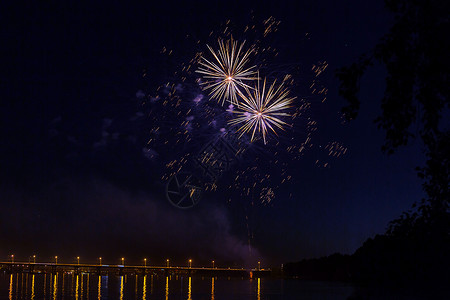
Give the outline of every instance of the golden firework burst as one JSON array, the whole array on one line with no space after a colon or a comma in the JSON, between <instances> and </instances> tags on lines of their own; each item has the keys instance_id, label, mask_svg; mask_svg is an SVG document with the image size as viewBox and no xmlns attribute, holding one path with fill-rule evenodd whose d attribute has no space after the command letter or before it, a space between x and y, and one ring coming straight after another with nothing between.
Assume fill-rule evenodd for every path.
<instances>
[{"instance_id":1,"label":"golden firework burst","mask_svg":"<svg viewBox=\"0 0 450 300\"><path fill-rule=\"evenodd\" d=\"M238 104L238 96L240 92L239 88L251 88L245 82L257 79L256 75L255 66L246 67L249 61L249 55L253 52L253 48L244 51L245 41L241 43L232 39L226 41L218 39L219 49L216 51L208 45L207 46L215 60L209 60L201 55L200 65L196 72L202 74L204 81L201 83L204 90L210 90L210 97L215 99L223 105L226 100L234 104Z\"/></svg>"},{"instance_id":2,"label":"golden firework burst","mask_svg":"<svg viewBox=\"0 0 450 300\"><path fill-rule=\"evenodd\" d=\"M251 132L251 142L259 135L262 135L263 140L266 145L267 141L267 135L270 130L276 134L276 129L283 130L287 123L280 118L291 116L285 111L290 108L295 97L289 97L289 92L282 81L278 86L275 80L270 86L266 82L265 77L261 87L259 78L256 86L252 89L244 87L245 93L240 94L241 101L238 102L237 108L231 111L235 116L229 122L230 125L239 126L237 130L242 135L247 132Z\"/></svg>"}]
</instances>

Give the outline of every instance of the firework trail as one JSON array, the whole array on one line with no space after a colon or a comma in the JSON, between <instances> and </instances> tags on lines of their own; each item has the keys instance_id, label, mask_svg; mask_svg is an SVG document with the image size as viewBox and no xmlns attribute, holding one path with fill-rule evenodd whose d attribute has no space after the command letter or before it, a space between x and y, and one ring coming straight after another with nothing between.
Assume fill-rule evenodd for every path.
<instances>
[{"instance_id":1,"label":"firework trail","mask_svg":"<svg viewBox=\"0 0 450 300\"><path fill-rule=\"evenodd\" d=\"M320 116L321 109L328 104L327 98L328 88L323 83L322 77L328 70L327 60L315 61L311 64L301 59L293 59L283 54L292 50L292 42L276 40L277 49L272 41L280 22L271 17L262 23L253 16L245 28L236 26L229 20L209 33L209 38L219 43L197 39L194 35L185 36L189 42L180 54L168 47L163 47L161 52L168 65L162 76L155 72L155 78L161 78L157 86L151 88L151 92L141 98L150 122L146 129L148 141L143 151L151 164L152 174L158 174L158 183L167 183L175 174L181 176L199 166L192 161L200 159L203 165L223 167L207 146L209 142L219 140L232 132L240 142L238 149L239 153L245 152L241 159L225 172L218 182L202 182L201 191L209 194L208 201L223 200L239 214L236 218L246 224L249 247L253 242L258 214L273 207L277 201L296 198L295 193L289 191L299 170L299 161L310 160L317 168L329 169L334 160L346 154L347 148L341 143L322 136ZM306 33L301 38L302 43L308 43L310 33ZM197 199L194 191L191 187L189 197ZM188 57L184 56L185 52L192 52ZM289 94L299 96L290 98Z\"/></svg>"},{"instance_id":2,"label":"firework trail","mask_svg":"<svg viewBox=\"0 0 450 300\"><path fill-rule=\"evenodd\" d=\"M311 66L306 63L290 62L269 40L280 22L270 18L261 24L258 20L246 26L242 33L241 27L234 29L231 22L227 21L224 28L213 31L208 35L218 42L204 42L188 35L191 55L187 57L178 55L167 46L160 51L173 69L150 94L142 98L145 103L149 119L148 140L144 153L153 167L160 170L158 179L166 183L173 175L191 170L196 166L192 162L209 142L221 138L226 132L234 132L242 143L238 150L246 155L220 179L221 183L205 190L225 196L230 204L236 199L246 199L245 203L252 206L258 204L271 206L279 196L281 186L291 182L293 173L298 172L298 160L311 159L318 168L329 168L334 159L346 154L346 149L343 145L320 135L320 124L315 116L326 103L328 89L322 83L321 77L327 70L328 64L325 60L316 62ZM213 164L216 160L206 157L202 162ZM212 46L202 53L201 44ZM278 44L286 48L292 47L289 43ZM234 81L226 81L231 74ZM304 38L307 43L308 32ZM290 98L294 94L299 98ZM258 110L261 114L258 119Z\"/></svg>"}]
</instances>

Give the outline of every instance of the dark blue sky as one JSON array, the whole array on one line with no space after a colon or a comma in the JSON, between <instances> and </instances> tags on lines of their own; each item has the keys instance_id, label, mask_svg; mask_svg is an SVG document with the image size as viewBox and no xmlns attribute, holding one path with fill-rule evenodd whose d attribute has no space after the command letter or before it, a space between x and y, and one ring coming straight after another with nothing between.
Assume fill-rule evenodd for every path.
<instances>
[{"instance_id":1,"label":"dark blue sky","mask_svg":"<svg viewBox=\"0 0 450 300\"><path fill-rule=\"evenodd\" d=\"M278 1L256 5L209 2L201 5L148 3L141 7L113 1L103 5L83 6L79 4L48 6L3 7L1 18L5 23L0 32L4 44L2 51L3 65L0 76L2 133L0 167L0 258L12 253L24 257L37 253L44 259L57 255L68 260L78 255L93 260L100 255L113 261L123 255L137 262L145 256L158 262L169 256L181 263L191 256L198 261L220 260L226 263L244 263L261 259L274 264L337 252L352 253L369 237L383 232L390 221L424 196L414 168L423 162L419 143L398 150L396 154L388 156L380 152L385 134L372 122L380 112L379 104L383 94L385 71L377 65L363 78L360 96L363 102L359 116L355 121L341 125L339 109L346 103L337 95L338 83L333 70L350 63L372 47L389 28L392 19L383 7L382 1L300 1L296 4ZM244 205L229 204L219 195L210 195L193 210L179 211L169 205L162 195L162 186L155 181L157 170L145 160L141 150L147 139L151 120L133 118L140 108L135 93L140 90L148 94L169 75L167 70L174 67L159 54L163 46L170 47L180 59L191 56L184 37L188 34L202 40L229 18L237 26L247 23L252 10L257 21L272 16L281 21L274 43L284 54L285 60L308 68L317 61L325 60L330 64L322 80L329 90L327 103L311 113L320 126L316 135L318 143L330 140L341 141L349 151L325 170L313 165L317 155L310 151L299 164L291 183L284 186L270 206L260 206L244 212ZM104 139L105 127L118 134L116 139ZM143 69L150 75L142 78ZM245 215L250 215L250 221L244 221Z\"/></svg>"}]
</instances>

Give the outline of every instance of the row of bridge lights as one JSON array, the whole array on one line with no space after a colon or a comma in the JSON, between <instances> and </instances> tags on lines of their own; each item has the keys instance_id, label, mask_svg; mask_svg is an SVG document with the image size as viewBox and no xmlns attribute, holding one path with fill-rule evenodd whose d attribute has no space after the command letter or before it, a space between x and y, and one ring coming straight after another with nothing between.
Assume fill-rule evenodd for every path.
<instances>
[{"instance_id":1,"label":"row of bridge lights","mask_svg":"<svg viewBox=\"0 0 450 300\"><path fill-rule=\"evenodd\" d=\"M36 255L34 255L29 257L29 263L32 256L33 259L33 263L36 263ZM188 260L189 264L189 268L192 268L192 259L190 259ZM168 258L166 261L166 266L169 267L170 265L170 261ZM148 259L144 258L144 267L148 266L147 265L147 260ZM80 257L78 256L76 257L77 261L78 266L80 263ZM211 261L212 265L212 268L215 268L215 261L213 260ZM14 255L10 255L11 259L11 262L14 263ZM125 258L123 256L121 259L122 265L124 265ZM99 264L102 265L102 257L99 257ZM55 256L55 264L57 264L58 256ZM260 262L258 262L258 267L260 270Z\"/></svg>"}]
</instances>

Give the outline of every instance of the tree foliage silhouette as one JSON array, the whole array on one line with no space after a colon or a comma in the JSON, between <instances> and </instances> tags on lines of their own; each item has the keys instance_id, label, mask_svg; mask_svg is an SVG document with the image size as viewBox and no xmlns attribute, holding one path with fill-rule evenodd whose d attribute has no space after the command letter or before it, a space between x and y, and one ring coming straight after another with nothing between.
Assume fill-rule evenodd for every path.
<instances>
[{"instance_id":1,"label":"tree foliage silhouette","mask_svg":"<svg viewBox=\"0 0 450 300\"><path fill-rule=\"evenodd\" d=\"M360 80L370 66L377 62L383 64L387 69L386 86L381 103L381 115L374 121L386 134L382 150L390 154L414 139L420 139L425 147L426 162L424 166L416 167L419 177L423 179L423 187L427 197L402 214L399 218L390 222L386 234L370 239L352 255L353 276L356 281L382 283L395 286L415 283L438 285L449 281L450 257L450 213L449 209L450 193L450 59L450 46L448 36L450 29L450 1L428 0L385 0L386 7L395 14L395 21L390 30L371 51L362 55L358 61L349 66L339 69L336 74L340 82L339 92L349 103L342 110L347 119L351 120L357 117L360 103L358 96Z\"/></svg>"},{"instance_id":2,"label":"tree foliage silhouette","mask_svg":"<svg viewBox=\"0 0 450 300\"><path fill-rule=\"evenodd\" d=\"M361 55L358 61L349 66L339 69L336 74L340 82L339 93L348 101L348 105L342 109L348 121L357 117L360 103L358 96L360 80L368 68L376 62L382 63L387 69L386 86L381 103L382 114L375 121L377 125L385 131L386 135L382 150L388 153L394 153L399 146L407 145L411 139L420 138L425 146L426 165L417 168L419 176L425 180L423 186L428 197L420 203L417 212L408 212L390 224L389 233L406 230L405 225L411 229L418 219L422 218L420 222L431 223L436 221L441 225L448 225L450 190L450 130L449 126L450 92L450 69L449 56L450 50L448 36L450 29L449 13L450 9L450 2L435 0L424 1L418 0L385 0L386 7L395 14L395 21L391 29L370 52ZM447 223L441 223L447 218Z\"/></svg>"},{"instance_id":3,"label":"tree foliage silhouette","mask_svg":"<svg viewBox=\"0 0 450 300\"><path fill-rule=\"evenodd\" d=\"M386 134L382 150L390 154L414 139L420 139L425 147L426 165L417 168L418 174L423 180L423 187L428 197L390 223L386 234L380 235L370 238L351 256L335 255L318 259L311 259L285 265L285 271L287 275L319 280L349 280L356 283L369 284L374 283L392 287L409 286L418 288L433 285L433 291L440 293L440 289L447 286L450 279L450 220L449 204L450 162L450 104L449 95L450 49L448 35L450 31L450 1L428 0L385 0L386 6L395 16L394 24L390 30L371 51L360 56L358 60L349 66L339 69L336 74L340 82L340 95L344 97L349 104L342 110L349 121L357 117L360 105L358 94L360 87L360 80L370 66L377 62L383 64L387 69L386 86L381 103L382 114L374 121Z\"/></svg>"}]
</instances>

